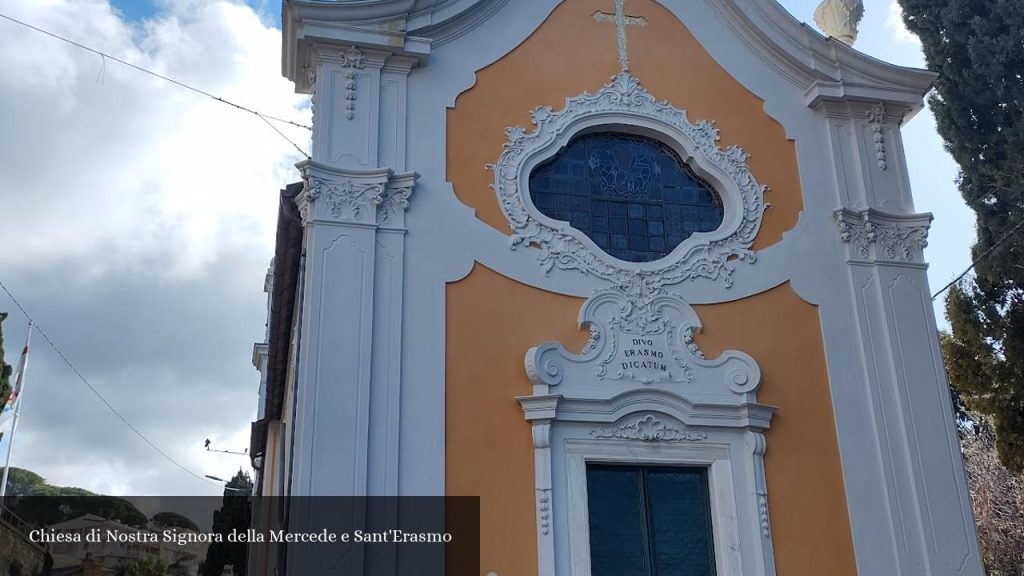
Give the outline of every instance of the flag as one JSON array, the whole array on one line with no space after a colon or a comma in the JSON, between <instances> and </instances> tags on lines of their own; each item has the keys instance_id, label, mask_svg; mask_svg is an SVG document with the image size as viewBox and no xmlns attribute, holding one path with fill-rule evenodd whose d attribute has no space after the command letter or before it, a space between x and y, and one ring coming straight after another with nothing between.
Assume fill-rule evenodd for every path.
<instances>
[{"instance_id":1,"label":"flag","mask_svg":"<svg viewBox=\"0 0 1024 576\"><path fill-rule=\"evenodd\" d=\"M18 401L20 397L28 362L29 346L27 342L22 353L10 392L4 403L0 409L0 433L7 434L11 429L15 415L18 409Z\"/></svg>"}]
</instances>

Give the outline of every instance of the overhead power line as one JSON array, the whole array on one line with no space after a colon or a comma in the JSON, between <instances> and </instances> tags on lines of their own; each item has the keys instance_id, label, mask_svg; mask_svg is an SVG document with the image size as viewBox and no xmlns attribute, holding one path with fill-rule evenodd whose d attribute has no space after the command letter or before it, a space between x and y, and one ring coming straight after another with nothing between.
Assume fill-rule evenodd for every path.
<instances>
[{"instance_id":1,"label":"overhead power line","mask_svg":"<svg viewBox=\"0 0 1024 576\"><path fill-rule=\"evenodd\" d=\"M105 399L103 395L93 386L83 374L62 351L46 332L32 317L1 280L0 287L11 300L28 321L34 324L36 332L40 334L43 338L65 364L73 371L78 378L114 415L151 448L172 464L189 475L207 484L217 485L183 465L168 454L148 438Z\"/></svg>"},{"instance_id":2,"label":"overhead power line","mask_svg":"<svg viewBox=\"0 0 1024 576\"><path fill-rule=\"evenodd\" d=\"M1003 236L976 259L958 276L933 295L930 300L934 301L940 295L962 279L982 261L986 258L998 247L1024 226L1024 220L1023 220Z\"/></svg>"},{"instance_id":3,"label":"overhead power line","mask_svg":"<svg viewBox=\"0 0 1024 576\"><path fill-rule=\"evenodd\" d=\"M308 159L309 155L293 141L286 136L269 121L274 121L288 124L311 131L311 126L294 121L263 113L220 97L203 90L116 57L107 53L75 41L50 31L38 27L1 13L0 17L9 21L49 36L74 46L101 56L104 60L108 59L197 93L242 111L253 114L265 122L276 132Z\"/></svg>"}]
</instances>

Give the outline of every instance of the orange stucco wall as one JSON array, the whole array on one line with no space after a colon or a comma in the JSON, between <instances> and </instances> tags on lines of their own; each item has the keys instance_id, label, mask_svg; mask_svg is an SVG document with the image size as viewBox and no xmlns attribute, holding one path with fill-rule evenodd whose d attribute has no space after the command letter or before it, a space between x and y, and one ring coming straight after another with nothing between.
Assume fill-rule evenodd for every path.
<instances>
[{"instance_id":1,"label":"orange stucco wall","mask_svg":"<svg viewBox=\"0 0 1024 576\"><path fill-rule=\"evenodd\" d=\"M514 396L531 393L522 363L527 348L548 340L558 340L577 351L587 338L575 322L582 300L555 294L515 282L479 264L467 278L448 285L446 323L446 482L449 495L481 495L481 570L501 574L535 574L537 569L531 433ZM766 463L777 571L787 576L856 573L818 313L815 307L802 301L787 284L753 297L730 303L696 307L705 328L697 341L711 358L727 348L747 351L761 364L764 380L758 400L779 407L769 432ZM540 104L561 108L566 97L603 86L618 69L613 26L593 20L594 10L612 11L613 0L567 0L519 47L478 74L475 86L461 95L448 115L448 177L461 201L476 209L478 217L499 230L508 230L490 185L493 176L482 165L496 160L502 149L505 126L531 126L528 112ZM689 111L690 120L713 119L722 132L722 146L737 144L751 154L749 164L760 182L772 187L767 199L774 207L767 212L754 248L772 245L797 222L802 203L794 146L780 125L764 112L762 102L716 64L673 15L652 0L629 0L627 13L646 17L648 26L628 31L631 70L651 93Z\"/></svg>"},{"instance_id":2,"label":"orange stucco wall","mask_svg":"<svg viewBox=\"0 0 1024 576\"><path fill-rule=\"evenodd\" d=\"M508 279L479 264L466 279L448 286L446 301L447 310L446 359L446 492L450 495L479 495L481 512L481 573L530 575L537 572L533 450L531 430L515 397L532 393L524 368L524 355L530 347L551 339L562 341L570 349L581 350L588 333L577 328L576 316L582 300L539 290Z\"/></svg>"},{"instance_id":3,"label":"orange stucco wall","mask_svg":"<svg viewBox=\"0 0 1024 576\"><path fill-rule=\"evenodd\" d=\"M459 96L455 106L448 114L447 173L460 200L477 210L477 217L503 232L509 229L492 190L493 174L483 167L498 160L505 140L504 128L514 126L532 127L530 112L541 104L562 109L565 98L601 88L619 69L614 25L596 22L592 16L594 10L614 11L613 0L568 0L562 3L533 35L505 57L478 72L476 85ZM783 232L795 226L802 204L795 149L781 125L764 112L762 101L727 74L702 48L677 18L652 0L630 0L627 13L646 17L647 26L627 29L631 71L657 99L665 99L688 112L689 121L713 120L721 132L720 146L738 145L750 155L748 163L759 182L770 187L766 200L773 205L766 213L754 248L762 248L780 240Z\"/></svg>"}]
</instances>

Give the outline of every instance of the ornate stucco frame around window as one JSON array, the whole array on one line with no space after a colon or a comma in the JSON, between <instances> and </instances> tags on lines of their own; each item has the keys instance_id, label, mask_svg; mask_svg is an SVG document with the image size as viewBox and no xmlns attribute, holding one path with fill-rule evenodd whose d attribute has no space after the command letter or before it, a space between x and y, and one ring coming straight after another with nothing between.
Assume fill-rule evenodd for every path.
<instances>
[{"instance_id":1,"label":"ornate stucco frame around window","mask_svg":"<svg viewBox=\"0 0 1024 576\"><path fill-rule=\"evenodd\" d=\"M746 163L747 154L737 146L719 147L719 132L709 120L690 122L685 111L653 96L627 71L622 71L596 93L586 92L567 99L565 107L558 111L549 106L539 107L532 112L533 132L521 127L507 127L505 148L492 168L495 175L494 187L502 210L513 232L512 247L531 246L540 249L540 262L549 273L552 269L578 270L626 287L638 281L655 289L689 280L704 278L730 285L734 261L753 262L756 254L749 249L760 227L766 205L763 197L768 188L759 184ZM552 157L575 136L607 129L652 137L668 145L703 178L710 182L722 198L724 211L723 223L715 231L694 233L663 258L653 262L636 263L619 260L606 253L584 234L564 222L545 216L531 202L528 186L529 175L536 166Z\"/></svg>"}]
</instances>

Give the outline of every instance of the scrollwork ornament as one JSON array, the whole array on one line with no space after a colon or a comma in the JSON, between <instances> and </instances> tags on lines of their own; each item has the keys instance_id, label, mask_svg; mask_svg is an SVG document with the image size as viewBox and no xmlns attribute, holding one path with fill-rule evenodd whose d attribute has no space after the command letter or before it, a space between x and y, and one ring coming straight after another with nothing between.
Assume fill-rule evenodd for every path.
<instances>
[{"instance_id":1,"label":"scrollwork ornament","mask_svg":"<svg viewBox=\"0 0 1024 576\"><path fill-rule=\"evenodd\" d=\"M405 212L409 205L409 198L412 192L412 187L408 186L393 188L388 186L385 190L381 201L377 207L379 222L383 224L392 224L398 219L398 215Z\"/></svg>"},{"instance_id":2,"label":"scrollwork ornament","mask_svg":"<svg viewBox=\"0 0 1024 576\"><path fill-rule=\"evenodd\" d=\"M665 286L701 279L718 282L731 287L733 267L738 263L752 263L757 259L750 247L759 229L766 205L763 197L767 188L759 184L747 165L747 153L735 146L721 148L719 130L709 121L690 122L685 111L655 97L645 90L634 76L625 70L612 77L611 82L593 94L589 92L567 99L565 107L557 111L549 106L539 107L532 112L533 131L518 127L507 128L504 150L495 164L489 166L495 177L493 188L513 233L510 240L512 249L529 246L538 249L538 261L547 274L555 269L577 271L604 279L631 292L655 295ZM643 266L618 260L591 245L577 229L554 226L533 207L526 188L524 165L551 148L555 141L571 133L578 121L625 115L646 118L683 135L696 149L688 151L727 177L734 207L742 210L741 217L727 220L733 224L713 233L686 240L669 255L652 265Z\"/></svg>"},{"instance_id":3,"label":"scrollwork ornament","mask_svg":"<svg viewBox=\"0 0 1024 576\"><path fill-rule=\"evenodd\" d=\"M590 433L594 438L603 438L630 439L651 442L692 442L701 441L707 438L707 434L701 431L688 430L671 425L652 415L648 414L630 423L617 426L598 428Z\"/></svg>"}]
</instances>

